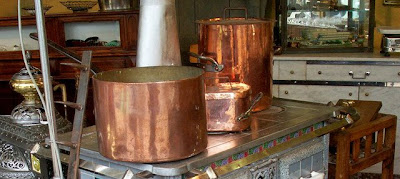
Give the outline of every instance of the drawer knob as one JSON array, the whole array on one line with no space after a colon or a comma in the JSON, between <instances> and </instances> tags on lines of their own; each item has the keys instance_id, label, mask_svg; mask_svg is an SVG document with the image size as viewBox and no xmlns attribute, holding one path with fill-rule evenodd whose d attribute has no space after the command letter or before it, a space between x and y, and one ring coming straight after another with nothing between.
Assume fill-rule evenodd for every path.
<instances>
[{"instance_id":1,"label":"drawer knob","mask_svg":"<svg viewBox=\"0 0 400 179\"><path fill-rule=\"evenodd\" d=\"M350 92L349 95L350 96L354 95Z\"/></svg>"},{"instance_id":2,"label":"drawer knob","mask_svg":"<svg viewBox=\"0 0 400 179\"><path fill-rule=\"evenodd\" d=\"M322 73L322 71L318 71L318 74L321 75Z\"/></svg>"},{"instance_id":3,"label":"drawer knob","mask_svg":"<svg viewBox=\"0 0 400 179\"><path fill-rule=\"evenodd\" d=\"M286 90L286 91L283 92L286 94L290 93Z\"/></svg>"},{"instance_id":4,"label":"drawer knob","mask_svg":"<svg viewBox=\"0 0 400 179\"><path fill-rule=\"evenodd\" d=\"M400 72L398 72L398 76L400 76Z\"/></svg>"},{"instance_id":5,"label":"drawer knob","mask_svg":"<svg viewBox=\"0 0 400 179\"><path fill-rule=\"evenodd\" d=\"M365 96L369 96L369 93L365 93Z\"/></svg>"},{"instance_id":6,"label":"drawer knob","mask_svg":"<svg viewBox=\"0 0 400 179\"><path fill-rule=\"evenodd\" d=\"M290 74L294 74L294 71L292 70L291 69Z\"/></svg>"}]
</instances>

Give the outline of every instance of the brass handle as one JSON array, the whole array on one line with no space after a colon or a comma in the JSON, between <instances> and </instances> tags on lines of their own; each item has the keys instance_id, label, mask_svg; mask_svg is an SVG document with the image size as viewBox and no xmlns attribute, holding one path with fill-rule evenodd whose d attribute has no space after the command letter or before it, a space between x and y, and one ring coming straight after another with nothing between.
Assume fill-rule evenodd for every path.
<instances>
[{"instance_id":1,"label":"brass handle","mask_svg":"<svg viewBox=\"0 0 400 179\"><path fill-rule=\"evenodd\" d=\"M370 94L369 93L365 93L365 96L369 96Z\"/></svg>"},{"instance_id":2,"label":"brass handle","mask_svg":"<svg viewBox=\"0 0 400 179\"><path fill-rule=\"evenodd\" d=\"M290 93L286 90L286 91L283 92L286 94Z\"/></svg>"},{"instance_id":3,"label":"brass handle","mask_svg":"<svg viewBox=\"0 0 400 179\"><path fill-rule=\"evenodd\" d=\"M291 69L290 74L294 74L294 71L292 70Z\"/></svg>"},{"instance_id":4,"label":"brass handle","mask_svg":"<svg viewBox=\"0 0 400 179\"><path fill-rule=\"evenodd\" d=\"M400 76L400 72L398 72L398 76Z\"/></svg>"},{"instance_id":5,"label":"brass handle","mask_svg":"<svg viewBox=\"0 0 400 179\"><path fill-rule=\"evenodd\" d=\"M365 72L363 77L356 77L354 76L354 72L353 71L349 71L349 75L353 78L351 79L366 79L368 75L369 77L371 73L369 71Z\"/></svg>"},{"instance_id":6,"label":"brass handle","mask_svg":"<svg viewBox=\"0 0 400 179\"><path fill-rule=\"evenodd\" d=\"M55 86L54 86L53 90L56 91L59 89L61 90L62 94L62 100L63 102L67 102L67 94L66 85L64 84L59 84ZM67 116L68 118L67 113L67 105L64 105L64 118L67 119L68 119Z\"/></svg>"},{"instance_id":7,"label":"brass handle","mask_svg":"<svg viewBox=\"0 0 400 179\"><path fill-rule=\"evenodd\" d=\"M354 95L350 92L349 95L350 96Z\"/></svg>"},{"instance_id":8,"label":"brass handle","mask_svg":"<svg viewBox=\"0 0 400 179\"><path fill-rule=\"evenodd\" d=\"M318 74L321 75L322 73L322 71L318 71Z\"/></svg>"}]
</instances>

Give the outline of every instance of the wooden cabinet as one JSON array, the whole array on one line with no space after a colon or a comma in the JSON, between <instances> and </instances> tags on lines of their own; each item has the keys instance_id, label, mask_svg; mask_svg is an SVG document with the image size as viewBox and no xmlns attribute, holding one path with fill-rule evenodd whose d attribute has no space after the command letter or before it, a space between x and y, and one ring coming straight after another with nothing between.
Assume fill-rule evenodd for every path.
<instances>
[{"instance_id":1,"label":"wooden cabinet","mask_svg":"<svg viewBox=\"0 0 400 179\"><path fill-rule=\"evenodd\" d=\"M106 12L80 13L46 15L45 20L46 24L47 38L64 47L80 55L86 50L91 50L93 53L92 63L102 71L135 66L139 13L136 9L132 11ZM22 101L22 96L12 91L8 83L12 76L14 74L24 67L21 51L14 51L13 46L19 45L17 21L17 17L8 17L4 18L0 18L0 98L1 103L0 107L0 114L5 115L9 115L14 107ZM63 63L70 63L74 61L49 48L50 68L51 74L56 83L66 83L68 92L68 100L75 101L75 77L78 71L68 66L60 65ZM26 16L22 18L23 20L23 34L26 46L32 55L31 64L40 68L39 52L37 42L29 38L29 33L36 32L36 22L34 16ZM109 42L114 39L121 45L111 46L90 46L68 47L66 41L71 39L82 40L94 36L99 37L99 41ZM87 116L89 125L94 123L93 110L93 102L89 88ZM55 96L56 100L60 100L61 96L55 91ZM59 111L63 110L59 104ZM71 113L69 116L74 117ZM106 38L108 36L112 37Z\"/></svg>"},{"instance_id":2,"label":"wooden cabinet","mask_svg":"<svg viewBox=\"0 0 400 179\"><path fill-rule=\"evenodd\" d=\"M138 27L139 11L122 11L120 12L105 12L83 13L61 14L49 15L45 17L47 38L68 49L80 54L87 49L93 51L93 64L104 70L134 66L135 62ZM12 51L9 45L20 45L15 40L3 40L3 43L11 42L16 44L3 44L0 41L0 46L9 51L0 51L0 61L1 65L12 65L6 70L0 70L0 81L8 81L14 73L18 72L23 66L21 51ZM102 36L106 36L112 33L116 34L120 45L116 47L102 46L91 46L67 47L66 41L70 38L82 37L74 40L85 40L85 38L92 36L98 36L101 41ZM70 79L74 78L74 71L60 66L60 63L67 62L72 62L67 58L53 50L49 47L49 52L52 76L56 79ZM17 17L8 17L6 18L0 18L0 32L7 33L13 38L17 38ZM36 30L35 20L35 16L27 16L23 18L23 29L27 28L31 32L25 32L24 37L25 41L31 41L28 36L29 33ZM32 57L32 63L39 68L39 52L34 42L30 42ZM83 33L82 28L86 28L86 37L82 38ZM115 28L105 26L110 23L115 24ZM106 28L113 32L104 31ZM102 33L95 34L98 30Z\"/></svg>"}]
</instances>

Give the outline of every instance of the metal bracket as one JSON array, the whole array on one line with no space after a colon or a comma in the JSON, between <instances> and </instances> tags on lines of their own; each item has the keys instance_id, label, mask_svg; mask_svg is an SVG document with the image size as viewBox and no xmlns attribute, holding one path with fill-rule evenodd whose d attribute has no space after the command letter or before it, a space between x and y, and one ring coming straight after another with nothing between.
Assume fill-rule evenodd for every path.
<instances>
[{"instance_id":1,"label":"metal bracket","mask_svg":"<svg viewBox=\"0 0 400 179\"><path fill-rule=\"evenodd\" d=\"M154 174L148 171L141 171L143 172L139 172L135 174L135 178L142 179L151 178L155 175Z\"/></svg>"},{"instance_id":2,"label":"metal bracket","mask_svg":"<svg viewBox=\"0 0 400 179\"><path fill-rule=\"evenodd\" d=\"M81 111L83 108L81 104L73 103L74 102L62 101L55 101L55 103L60 104L62 104L75 109Z\"/></svg>"},{"instance_id":3,"label":"metal bracket","mask_svg":"<svg viewBox=\"0 0 400 179\"><path fill-rule=\"evenodd\" d=\"M213 167L208 167L206 171L207 174L210 179L216 179L217 178L217 174L215 172L212 168Z\"/></svg>"},{"instance_id":4,"label":"metal bracket","mask_svg":"<svg viewBox=\"0 0 400 179\"><path fill-rule=\"evenodd\" d=\"M77 147L77 144L75 143L73 143L69 141L56 141L57 144L59 144L67 146L71 148L72 149Z\"/></svg>"},{"instance_id":5,"label":"metal bracket","mask_svg":"<svg viewBox=\"0 0 400 179\"><path fill-rule=\"evenodd\" d=\"M197 58L197 60L196 64L198 67L203 69L208 72L220 72L224 69L224 65L220 64L214 59L210 57L199 55L195 53L191 52L189 52L189 55L193 57ZM213 64L201 63L202 60L205 61L211 62Z\"/></svg>"}]
</instances>

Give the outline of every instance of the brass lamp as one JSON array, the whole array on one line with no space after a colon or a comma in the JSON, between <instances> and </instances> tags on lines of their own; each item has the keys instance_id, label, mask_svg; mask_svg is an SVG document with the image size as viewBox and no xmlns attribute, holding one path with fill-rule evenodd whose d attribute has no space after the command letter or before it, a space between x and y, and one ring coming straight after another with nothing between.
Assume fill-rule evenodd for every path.
<instances>
[{"instance_id":1,"label":"brass lamp","mask_svg":"<svg viewBox=\"0 0 400 179\"><path fill-rule=\"evenodd\" d=\"M25 99L18 105L13 109L11 113L12 122L26 126L42 124L40 122L47 121L44 108L39 99L39 96L36 90L33 81L30 79L27 68L22 68L18 73L14 74L11 80L10 79L10 84L14 91L21 94ZM37 68L28 64L30 70L38 86L41 91L43 90L43 83L41 71ZM56 115L56 119L62 118L59 112L55 111ZM67 94L64 91L63 96Z\"/></svg>"}]
</instances>

